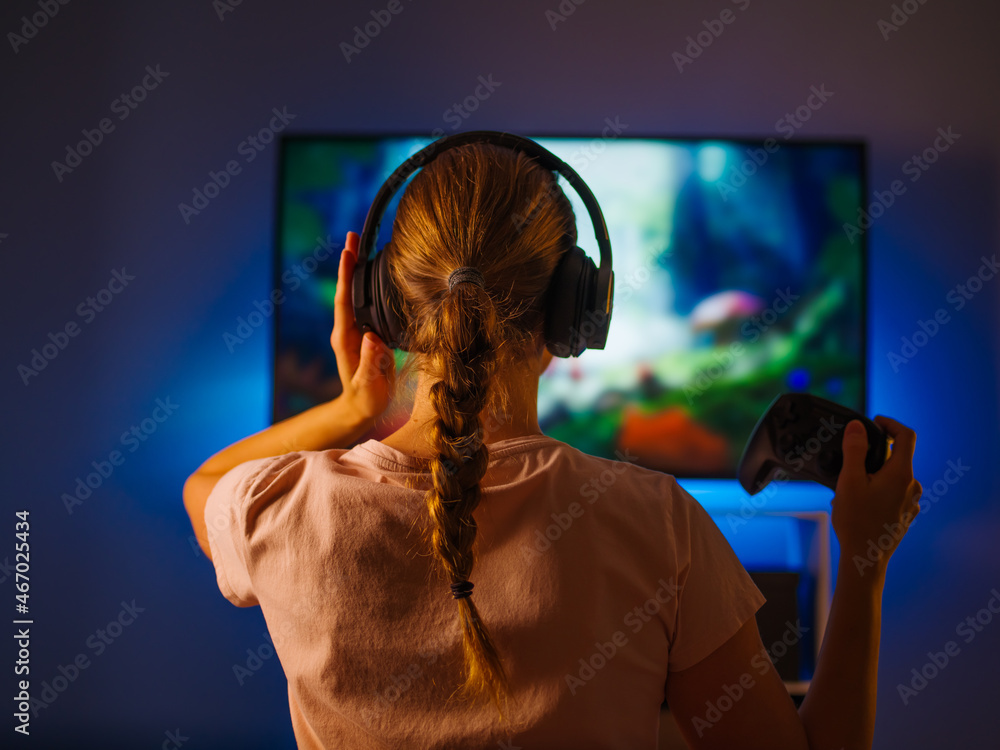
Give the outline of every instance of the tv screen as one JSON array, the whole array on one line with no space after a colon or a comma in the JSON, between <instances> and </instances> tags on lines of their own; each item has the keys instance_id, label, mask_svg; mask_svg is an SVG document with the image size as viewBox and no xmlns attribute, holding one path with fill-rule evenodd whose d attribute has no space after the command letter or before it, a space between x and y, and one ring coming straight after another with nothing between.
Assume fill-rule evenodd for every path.
<instances>
[{"instance_id":1,"label":"tv screen","mask_svg":"<svg viewBox=\"0 0 1000 750\"><path fill-rule=\"evenodd\" d=\"M538 415L543 432L591 454L628 460L681 477L731 478L753 426L776 394L789 391L807 391L856 409L865 410L865 236L851 232L866 192L863 143L716 139L534 137L536 141L566 161L589 185L602 207L614 253L615 303L607 346L570 359L554 359L539 383ZM281 143L274 289L282 292L276 313L273 419L278 421L335 396L341 391L330 340L339 253L348 230L360 232L375 192L394 169L432 139L423 136L287 136ZM576 212L580 246L598 263L597 245L589 217L575 191L559 179ZM367 438L387 435L406 415L406 403L400 403ZM387 243L400 191L386 213L377 247Z\"/></svg>"}]
</instances>

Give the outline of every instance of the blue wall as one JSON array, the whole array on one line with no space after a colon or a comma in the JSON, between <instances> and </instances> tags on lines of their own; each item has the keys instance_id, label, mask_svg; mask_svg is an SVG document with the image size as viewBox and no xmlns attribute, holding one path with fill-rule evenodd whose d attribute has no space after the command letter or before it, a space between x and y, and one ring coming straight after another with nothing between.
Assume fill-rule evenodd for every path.
<instances>
[{"instance_id":1,"label":"blue wall","mask_svg":"<svg viewBox=\"0 0 1000 750\"><path fill-rule=\"evenodd\" d=\"M507 129L517 132L591 132L617 116L637 133L781 136L775 124L822 84L834 95L796 131L800 137L862 137L870 141L870 188L883 191L900 178L907 188L871 227L871 411L896 416L919 432L916 471L929 493L953 460L970 468L914 525L890 566L884 609L877 748L991 747L1000 728L993 701L1000 662L1000 623L989 623L967 644L955 628L986 605L1000 581L997 454L1000 280L993 278L958 311L948 294L997 252L1000 140L998 6L964 0L902 3L917 11L895 30L877 23L894 13L888 2L800 3L792 0L695 3L583 2L560 21L558 3L427 3L402 0L402 11L348 63L340 45L388 3L241 2L219 18L220 2L67 4L49 20L34 0L11 0L0 13L5 138L0 139L0 252L4 261L4 460L8 485L0 590L13 597L13 510L31 510L32 686L48 682L65 688L31 725L33 746L88 746L157 747L179 729L185 747L293 747L284 677L273 657L239 685L232 670L267 640L260 610L238 610L219 595L210 564L192 546L180 491L187 474L217 449L266 425L270 331L261 329L231 355L221 337L269 291L276 148L271 144L248 163L240 143L270 122L273 108L287 108L295 131ZM959 642L960 654L904 706L896 688L950 640ZM184 220L177 207L234 158L242 169L199 214ZM943 307L950 319L908 362L892 368L888 356ZM962 136L914 183L904 165L949 127ZM680 71L674 56L727 7L733 22ZM20 368L72 321L76 335L25 385ZM69 173L51 166L106 117L101 142ZM93 470L93 461L111 474L69 513L62 497ZM474 93L479 75L500 83L466 120L449 108ZM133 110L118 97L145 80L150 89ZM80 653L85 664L72 681L54 680ZM111 299L105 310L77 313L89 297ZM132 281L100 294L122 268ZM34 14L45 25L14 37ZM157 398L178 408L157 411ZM135 425L144 439L124 436Z\"/></svg>"}]
</instances>

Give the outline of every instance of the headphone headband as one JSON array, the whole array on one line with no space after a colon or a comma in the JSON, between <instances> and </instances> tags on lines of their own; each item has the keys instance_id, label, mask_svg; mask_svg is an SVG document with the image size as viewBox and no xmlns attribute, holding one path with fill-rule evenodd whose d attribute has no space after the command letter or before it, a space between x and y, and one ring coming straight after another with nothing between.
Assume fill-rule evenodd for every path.
<instances>
[{"instance_id":1,"label":"headphone headband","mask_svg":"<svg viewBox=\"0 0 1000 750\"><path fill-rule=\"evenodd\" d=\"M411 156L392 173L378 191L368 212L360 239L358 257L353 284L354 305L358 324L364 330L378 330L385 327L371 314L379 311L379 303L375 298L380 286L376 278L377 264L368 258L374 251L384 213L390 201L410 176L443 153L471 143L485 143L523 153L536 161L539 165L564 177L579 195L590 216L600 254L600 264L592 291L594 299L584 301L591 317L590 326L597 329L597 336L583 337L580 347L570 345L575 357L584 348L604 348L613 300L612 252L606 224L598 202L590 189L575 170L558 157L534 141L511 133L495 131L470 131L440 138Z\"/></svg>"}]
</instances>

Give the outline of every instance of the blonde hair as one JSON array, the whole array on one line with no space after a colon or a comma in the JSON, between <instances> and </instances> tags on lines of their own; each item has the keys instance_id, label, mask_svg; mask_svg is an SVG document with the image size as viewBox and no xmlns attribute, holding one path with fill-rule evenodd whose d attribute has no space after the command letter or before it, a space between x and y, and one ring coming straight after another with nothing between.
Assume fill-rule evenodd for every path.
<instances>
[{"instance_id":1,"label":"blonde hair","mask_svg":"<svg viewBox=\"0 0 1000 750\"><path fill-rule=\"evenodd\" d=\"M485 410L503 408L508 398L498 374L524 363L542 329L546 291L558 261L576 242L575 219L570 204L550 172L525 155L492 145L472 143L441 154L414 177L401 199L395 218L391 244L385 249L392 279L400 293L412 364L430 378L429 398L436 413L431 435L436 455L430 462L432 485L424 497L430 520L429 541L431 550L452 585L468 581L473 569L477 526L473 514L481 499L480 483L487 469L489 455L480 414ZM501 657L471 597L457 598L463 636L465 679L460 691L476 699L490 698L502 716L511 691ZM449 289L449 275L462 266L479 270L484 283L458 283Z\"/></svg>"}]
</instances>

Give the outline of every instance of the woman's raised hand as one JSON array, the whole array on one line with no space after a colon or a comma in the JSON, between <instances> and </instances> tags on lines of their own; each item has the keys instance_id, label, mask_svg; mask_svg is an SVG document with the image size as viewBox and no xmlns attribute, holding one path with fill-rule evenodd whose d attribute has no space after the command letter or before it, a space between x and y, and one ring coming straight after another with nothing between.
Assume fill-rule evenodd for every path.
<instances>
[{"instance_id":1,"label":"woman's raised hand","mask_svg":"<svg viewBox=\"0 0 1000 750\"><path fill-rule=\"evenodd\" d=\"M355 322L353 302L353 275L358 256L359 234L348 231L345 247L340 258L335 299L335 319L331 339L343 388L341 400L363 420L374 420L386 409L392 398L395 379L395 358L392 350L384 344L378 336L371 332L362 335Z\"/></svg>"},{"instance_id":2,"label":"woman's raised hand","mask_svg":"<svg viewBox=\"0 0 1000 750\"><path fill-rule=\"evenodd\" d=\"M841 553L854 561L862 575L868 567L883 568L918 512L922 486L913 477L913 460L916 436L913 430L890 418L878 416L873 420L893 441L892 453L883 466L874 474L868 474L865 468L865 458L868 447L867 434L859 421L847 424L843 442L843 467L840 474L832 507L832 522L841 547Z\"/></svg>"}]
</instances>

